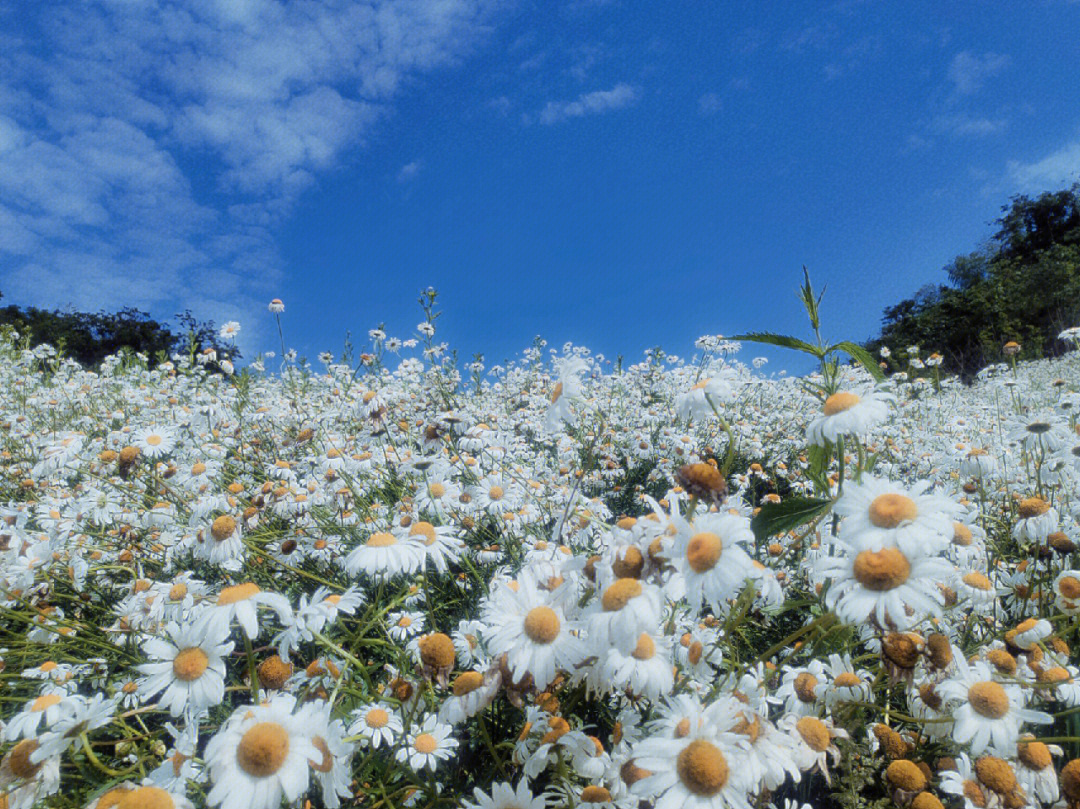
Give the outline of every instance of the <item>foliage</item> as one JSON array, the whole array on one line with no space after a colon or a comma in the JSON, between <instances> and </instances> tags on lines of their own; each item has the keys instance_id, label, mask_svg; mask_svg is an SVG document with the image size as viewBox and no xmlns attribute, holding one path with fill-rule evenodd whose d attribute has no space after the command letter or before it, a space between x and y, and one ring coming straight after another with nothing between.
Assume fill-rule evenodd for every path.
<instances>
[{"instance_id":1,"label":"foliage","mask_svg":"<svg viewBox=\"0 0 1080 809\"><path fill-rule=\"evenodd\" d=\"M213 321L200 321L188 310L175 316L180 328L174 331L166 324L153 319L149 314L132 307L126 307L115 312L89 312L50 310L10 305L0 308L0 326L10 326L33 347L48 343L87 368L98 366L105 357L126 351L144 355L151 366L177 352L198 353L212 348L222 360L226 354L232 361L240 357L240 351L221 339Z\"/></svg>"},{"instance_id":2,"label":"foliage","mask_svg":"<svg viewBox=\"0 0 1080 809\"><path fill-rule=\"evenodd\" d=\"M969 379L985 365L1002 360L1002 345L1012 340L1022 344L1021 359L1060 355L1068 346L1057 338L1060 332L1080 322L1080 182L1068 189L1041 194L1037 197L1015 196L996 222L998 229L986 245L968 255L956 257L945 269L950 283L923 287L913 296L884 310L882 332L866 346L874 354L886 346L895 358L903 358L908 347L915 345L943 356L942 369Z\"/></svg>"}]
</instances>

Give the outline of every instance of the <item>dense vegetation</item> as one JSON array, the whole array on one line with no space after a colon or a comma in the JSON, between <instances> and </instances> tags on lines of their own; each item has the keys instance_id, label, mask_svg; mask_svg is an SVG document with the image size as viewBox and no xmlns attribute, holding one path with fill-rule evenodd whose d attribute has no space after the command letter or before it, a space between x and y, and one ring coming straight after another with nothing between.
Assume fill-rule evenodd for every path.
<instances>
[{"instance_id":1,"label":"dense vegetation","mask_svg":"<svg viewBox=\"0 0 1080 809\"><path fill-rule=\"evenodd\" d=\"M0 327L10 326L33 347L45 344L58 348L62 354L75 360L85 368L97 367L105 357L127 351L144 354L153 366L176 352L199 353L211 348L220 359L228 356L235 361L241 353L231 345L226 347L213 321L199 321L189 310L175 316L178 326L175 332L168 324L155 321L149 314L128 306L116 312L87 312L51 310L9 305L0 308Z\"/></svg>"},{"instance_id":2,"label":"dense vegetation","mask_svg":"<svg viewBox=\"0 0 1080 809\"><path fill-rule=\"evenodd\" d=\"M998 229L986 245L967 255L959 256L946 268L949 283L922 287L914 296L884 310L882 333L867 346L875 352L886 346L893 356L893 364L903 369L909 345L942 354L942 369L969 378L984 366L1001 360L1003 344L1013 340L1021 345L1021 358L1036 358L1059 355L1069 346L1057 336L1080 320L1080 183L1070 188L1034 197L1015 196L996 222Z\"/></svg>"}]
</instances>

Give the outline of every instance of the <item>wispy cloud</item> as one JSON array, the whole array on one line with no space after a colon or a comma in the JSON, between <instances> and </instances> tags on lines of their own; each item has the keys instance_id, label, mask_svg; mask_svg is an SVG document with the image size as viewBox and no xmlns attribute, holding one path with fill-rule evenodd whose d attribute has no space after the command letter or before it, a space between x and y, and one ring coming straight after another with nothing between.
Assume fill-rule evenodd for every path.
<instances>
[{"instance_id":1,"label":"wispy cloud","mask_svg":"<svg viewBox=\"0 0 1080 809\"><path fill-rule=\"evenodd\" d=\"M720 96L714 92L708 92L699 97L698 102L698 109L700 115L707 116L714 115L722 110L723 106Z\"/></svg>"},{"instance_id":2,"label":"wispy cloud","mask_svg":"<svg viewBox=\"0 0 1080 809\"><path fill-rule=\"evenodd\" d=\"M641 92L633 86L625 83L619 83L610 90L586 93L571 101L549 101L539 114L538 119L542 124L550 125L574 118L600 114L629 107L638 101Z\"/></svg>"},{"instance_id":3,"label":"wispy cloud","mask_svg":"<svg viewBox=\"0 0 1080 809\"><path fill-rule=\"evenodd\" d=\"M980 55L967 50L954 55L947 72L947 76L955 94L961 96L975 94L987 80L999 74L1007 68L1011 61L1009 56L990 52Z\"/></svg>"},{"instance_id":4,"label":"wispy cloud","mask_svg":"<svg viewBox=\"0 0 1080 809\"><path fill-rule=\"evenodd\" d=\"M0 262L8 296L44 305L193 307L210 317L240 319L273 288L281 268L272 231L318 174L334 168L345 152L357 147L413 75L456 63L474 47L500 0L437 0L295 3L272 0L169 2L90 0L65 7L42 4L27 27L41 34L21 40L10 30L0 37Z\"/></svg>"},{"instance_id":5,"label":"wispy cloud","mask_svg":"<svg viewBox=\"0 0 1080 809\"><path fill-rule=\"evenodd\" d=\"M995 134L1005 130L1009 124L1006 118L986 118L959 114L957 115L942 115L934 119L934 126L937 130L961 137L977 137Z\"/></svg>"},{"instance_id":6,"label":"wispy cloud","mask_svg":"<svg viewBox=\"0 0 1080 809\"><path fill-rule=\"evenodd\" d=\"M422 163L417 159L403 166L398 172L396 180L400 183L405 183L410 181L418 175L422 167Z\"/></svg>"},{"instance_id":7,"label":"wispy cloud","mask_svg":"<svg viewBox=\"0 0 1080 809\"><path fill-rule=\"evenodd\" d=\"M1015 191L1034 192L1058 189L1071 183L1080 182L1080 136L1042 158L1032 162L1010 161L1007 166L1007 182Z\"/></svg>"}]
</instances>

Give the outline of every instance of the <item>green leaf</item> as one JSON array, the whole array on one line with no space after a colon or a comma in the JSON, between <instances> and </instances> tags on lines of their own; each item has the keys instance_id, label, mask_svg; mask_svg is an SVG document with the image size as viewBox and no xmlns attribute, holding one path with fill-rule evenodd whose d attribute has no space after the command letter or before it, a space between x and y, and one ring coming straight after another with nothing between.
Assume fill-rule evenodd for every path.
<instances>
[{"instance_id":1,"label":"green leaf","mask_svg":"<svg viewBox=\"0 0 1080 809\"><path fill-rule=\"evenodd\" d=\"M805 524L829 511L833 504L832 500L826 499L822 500L802 497L790 497L779 503L767 503L761 507L758 513L752 520L752 528L758 541L763 541L769 537L791 530Z\"/></svg>"},{"instance_id":2,"label":"green leaf","mask_svg":"<svg viewBox=\"0 0 1080 809\"><path fill-rule=\"evenodd\" d=\"M728 338L737 341L746 341L767 344L797 350L811 355L820 358L822 353L819 348L798 338L766 332L755 332Z\"/></svg>"},{"instance_id":3,"label":"green leaf","mask_svg":"<svg viewBox=\"0 0 1080 809\"><path fill-rule=\"evenodd\" d=\"M885 376L874 357L863 347L849 341L843 341L830 347L832 349L836 349L846 353L859 363L879 382L884 381Z\"/></svg>"}]
</instances>

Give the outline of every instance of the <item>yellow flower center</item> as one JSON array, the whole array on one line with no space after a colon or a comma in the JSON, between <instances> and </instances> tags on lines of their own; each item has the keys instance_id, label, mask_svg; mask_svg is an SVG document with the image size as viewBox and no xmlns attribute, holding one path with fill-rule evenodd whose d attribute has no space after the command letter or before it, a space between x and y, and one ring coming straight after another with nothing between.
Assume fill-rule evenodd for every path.
<instances>
[{"instance_id":1,"label":"yellow flower center","mask_svg":"<svg viewBox=\"0 0 1080 809\"><path fill-rule=\"evenodd\" d=\"M925 775L914 762L906 759L899 759L892 762L886 770L886 777L888 781L900 789L913 792L918 792L925 788L927 780Z\"/></svg>"},{"instance_id":2,"label":"yellow flower center","mask_svg":"<svg viewBox=\"0 0 1080 809\"><path fill-rule=\"evenodd\" d=\"M378 532L371 535L365 544L369 547L388 547L396 544L397 540L394 535L386 532Z\"/></svg>"},{"instance_id":3,"label":"yellow flower center","mask_svg":"<svg viewBox=\"0 0 1080 809\"><path fill-rule=\"evenodd\" d=\"M190 647L180 651L173 661L174 676L179 680L186 682L193 681L201 677L208 667L209 660L207 655L200 647Z\"/></svg>"},{"instance_id":4,"label":"yellow flower center","mask_svg":"<svg viewBox=\"0 0 1080 809\"><path fill-rule=\"evenodd\" d=\"M985 756L975 761L975 772L980 781L993 791L1002 795L1007 795L1017 788L1017 780L1011 767L1007 762L1000 758L992 756Z\"/></svg>"},{"instance_id":5,"label":"yellow flower center","mask_svg":"<svg viewBox=\"0 0 1080 809\"><path fill-rule=\"evenodd\" d=\"M644 591L640 582L637 578L621 578L604 590L601 601L604 611L619 611L633 598L640 595Z\"/></svg>"},{"instance_id":6,"label":"yellow flower center","mask_svg":"<svg viewBox=\"0 0 1080 809\"><path fill-rule=\"evenodd\" d=\"M223 588L219 593L217 603L219 605L226 605L231 604L248 599L261 592L261 588L252 582L248 582Z\"/></svg>"},{"instance_id":7,"label":"yellow flower center","mask_svg":"<svg viewBox=\"0 0 1080 809\"><path fill-rule=\"evenodd\" d=\"M151 434L146 437L145 441L148 445L153 446L157 446L161 444L163 440L161 436L155 434Z\"/></svg>"},{"instance_id":8,"label":"yellow flower center","mask_svg":"<svg viewBox=\"0 0 1080 809\"><path fill-rule=\"evenodd\" d=\"M796 729L802 738L810 748L817 752L823 752L829 748L831 741L831 735L826 725L815 717L801 717L796 724Z\"/></svg>"},{"instance_id":9,"label":"yellow flower center","mask_svg":"<svg viewBox=\"0 0 1080 809\"><path fill-rule=\"evenodd\" d=\"M713 568L721 557L723 549L723 542L719 535L712 532L703 532L694 535L687 546L686 553L687 563L694 572L702 574Z\"/></svg>"},{"instance_id":10,"label":"yellow flower center","mask_svg":"<svg viewBox=\"0 0 1080 809\"><path fill-rule=\"evenodd\" d=\"M61 696L56 694L45 694L35 699L31 705L31 712L42 712L53 706L58 705L61 701Z\"/></svg>"},{"instance_id":11,"label":"yellow flower center","mask_svg":"<svg viewBox=\"0 0 1080 809\"><path fill-rule=\"evenodd\" d=\"M997 719L1004 717L1009 711L1010 703L1007 693L1001 685L992 681L980 681L971 686L968 691L968 702L975 711L986 718Z\"/></svg>"},{"instance_id":12,"label":"yellow flower center","mask_svg":"<svg viewBox=\"0 0 1080 809\"><path fill-rule=\"evenodd\" d=\"M887 493L874 498L869 507L869 519L874 526L885 529L895 528L904 522L914 520L918 515L917 505L910 497L896 493Z\"/></svg>"},{"instance_id":13,"label":"yellow flower center","mask_svg":"<svg viewBox=\"0 0 1080 809\"><path fill-rule=\"evenodd\" d=\"M861 683L860 678L853 673L845 671L836 676L834 682L836 686L847 688L851 688L858 687Z\"/></svg>"},{"instance_id":14,"label":"yellow flower center","mask_svg":"<svg viewBox=\"0 0 1080 809\"><path fill-rule=\"evenodd\" d=\"M1058 582L1057 587L1062 596L1071 600L1080 599L1080 580L1072 576L1063 576Z\"/></svg>"},{"instance_id":15,"label":"yellow flower center","mask_svg":"<svg viewBox=\"0 0 1080 809\"><path fill-rule=\"evenodd\" d=\"M175 803L168 792L158 787L150 786L141 786L127 792L119 799L115 809L173 809Z\"/></svg>"},{"instance_id":16,"label":"yellow flower center","mask_svg":"<svg viewBox=\"0 0 1080 809\"><path fill-rule=\"evenodd\" d=\"M962 577L962 581L970 587L982 591L990 591L992 588L992 584L986 576L976 571L973 571L966 574Z\"/></svg>"},{"instance_id":17,"label":"yellow flower center","mask_svg":"<svg viewBox=\"0 0 1080 809\"><path fill-rule=\"evenodd\" d=\"M601 786L591 785L584 788L581 793L581 801L584 803L605 803L611 801L612 797L610 791Z\"/></svg>"},{"instance_id":18,"label":"yellow flower center","mask_svg":"<svg viewBox=\"0 0 1080 809\"><path fill-rule=\"evenodd\" d=\"M19 778L32 779L40 770L45 762L31 763L31 755L39 746L39 742L35 739L25 739L16 744L8 755L8 766L12 774Z\"/></svg>"},{"instance_id":19,"label":"yellow flower center","mask_svg":"<svg viewBox=\"0 0 1080 809\"><path fill-rule=\"evenodd\" d=\"M409 533L410 536L420 536L424 537L424 544L430 546L436 542L437 536L434 526L431 523L423 521L418 521L411 526Z\"/></svg>"},{"instance_id":20,"label":"yellow flower center","mask_svg":"<svg viewBox=\"0 0 1080 809\"><path fill-rule=\"evenodd\" d=\"M249 775L259 778L271 776L282 767L287 757L290 747L289 735L285 728L276 722L259 722L246 731L237 747L236 758L238 765Z\"/></svg>"},{"instance_id":21,"label":"yellow flower center","mask_svg":"<svg viewBox=\"0 0 1080 809\"><path fill-rule=\"evenodd\" d=\"M538 606L528 612L524 620L524 630L529 639L538 644L550 644L558 637L561 627L559 619L554 610L546 606Z\"/></svg>"},{"instance_id":22,"label":"yellow flower center","mask_svg":"<svg viewBox=\"0 0 1080 809\"><path fill-rule=\"evenodd\" d=\"M846 392L838 392L828 397L824 403L824 414L827 416L832 416L851 409L860 402L860 397L854 393Z\"/></svg>"},{"instance_id":23,"label":"yellow flower center","mask_svg":"<svg viewBox=\"0 0 1080 809\"><path fill-rule=\"evenodd\" d=\"M676 763L676 771L685 788L695 795L706 797L714 796L722 790L729 778L729 768L725 758L719 749L709 741L697 739L688 744L678 755Z\"/></svg>"},{"instance_id":24,"label":"yellow flower center","mask_svg":"<svg viewBox=\"0 0 1080 809\"><path fill-rule=\"evenodd\" d=\"M442 633L432 633L421 638L418 645L422 662L427 666L437 669L448 669L453 666L456 655L452 640L446 635Z\"/></svg>"},{"instance_id":25,"label":"yellow flower center","mask_svg":"<svg viewBox=\"0 0 1080 809\"><path fill-rule=\"evenodd\" d=\"M813 675L807 672L802 672L795 678L793 686L795 693L800 700L807 703L812 703L816 701L816 688L818 684L817 678Z\"/></svg>"},{"instance_id":26,"label":"yellow flower center","mask_svg":"<svg viewBox=\"0 0 1080 809\"><path fill-rule=\"evenodd\" d=\"M413 745L415 750L423 754L429 754L435 751L438 746L438 741L433 735L426 733L421 733L416 738Z\"/></svg>"},{"instance_id":27,"label":"yellow flower center","mask_svg":"<svg viewBox=\"0 0 1080 809\"><path fill-rule=\"evenodd\" d=\"M232 516L226 515L222 515L214 520L211 527L211 534L214 540L221 542L232 536L236 528L236 521Z\"/></svg>"},{"instance_id":28,"label":"yellow flower center","mask_svg":"<svg viewBox=\"0 0 1080 809\"><path fill-rule=\"evenodd\" d=\"M453 694L459 697L472 692L480 688L483 682L483 676L480 672L474 671L465 671L455 679L452 688Z\"/></svg>"},{"instance_id":29,"label":"yellow flower center","mask_svg":"<svg viewBox=\"0 0 1080 809\"><path fill-rule=\"evenodd\" d=\"M365 716L365 721L368 726L376 729L385 727L389 721L389 716L388 712L380 708L374 708L369 710Z\"/></svg>"},{"instance_id":30,"label":"yellow flower center","mask_svg":"<svg viewBox=\"0 0 1080 809\"><path fill-rule=\"evenodd\" d=\"M862 551L856 557L853 568L853 574L856 580L867 589L879 592L891 590L905 583L910 576L911 566L908 560L899 550L892 548L885 548L880 551Z\"/></svg>"},{"instance_id":31,"label":"yellow flower center","mask_svg":"<svg viewBox=\"0 0 1080 809\"><path fill-rule=\"evenodd\" d=\"M642 633L639 637L631 656L640 661L649 660L655 655L656 649L655 643L648 633Z\"/></svg>"}]
</instances>

